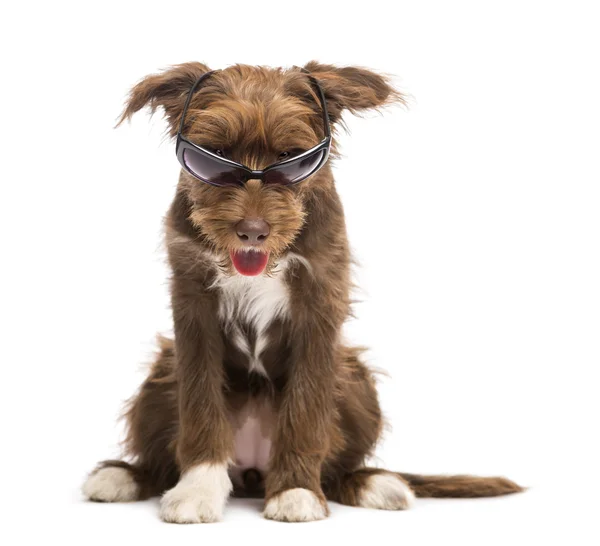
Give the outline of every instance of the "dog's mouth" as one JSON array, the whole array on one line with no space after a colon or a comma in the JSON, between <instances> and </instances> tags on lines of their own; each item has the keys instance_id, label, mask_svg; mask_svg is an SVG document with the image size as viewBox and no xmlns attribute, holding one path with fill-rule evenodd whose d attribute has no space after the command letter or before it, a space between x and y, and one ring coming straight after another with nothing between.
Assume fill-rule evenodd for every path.
<instances>
[{"instance_id":1,"label":"dog's mouth","mask_svg":"<svg viewBox=\"0 0 600 546\"><path fill-rule=\"evenodd\" d=\"M265 269L269 260L269 252L265 252L252 248L248 249L232 251L231 250L230 255L232 263L237 272L245 276L256 276L262 273Z\"/></svg>"}]
</instances>

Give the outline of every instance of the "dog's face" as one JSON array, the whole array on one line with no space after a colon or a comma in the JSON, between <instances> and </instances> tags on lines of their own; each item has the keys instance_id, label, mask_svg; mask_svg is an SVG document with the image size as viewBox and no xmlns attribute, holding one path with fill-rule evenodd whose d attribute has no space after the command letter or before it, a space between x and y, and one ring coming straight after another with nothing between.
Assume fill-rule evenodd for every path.
<instances>
[{"instance_id":1,"label":"dog's face","mask_svg":"<svg viewBox=\"0 0 600 546\"><path fill-rule=\"evenodd\" d=\"M216 153L253 169L261 169L307 150L318 144L324 137L323 119L318 98L306 74L297 68L288 70L236 65L211 75L193 96L186 116L183 134L191 141ZM201 182L182 169L180 185L186 191L191 207L189 218L200 231L215 257L231 274L258 275L265 269L270 270L287 251L302 228L307 217L306 204L308 196L320 186L332 183L330 169L327 165L311 177L293 186L264 185L260 180L250 180L242 187L217 187ZM380 106L387 102L401 99L382 76L360 68L337 68L312 62L305 67L320 83L324 90L332 124L339 123L343 109L357 111ZM153 110L162 106L169 122L171 136L175 136L188 93L195 81L210 69L199 63L187 63L176 66L161 74L147 77L133 88L121 121L146 105Z\"/></svg>"}]
</instances>

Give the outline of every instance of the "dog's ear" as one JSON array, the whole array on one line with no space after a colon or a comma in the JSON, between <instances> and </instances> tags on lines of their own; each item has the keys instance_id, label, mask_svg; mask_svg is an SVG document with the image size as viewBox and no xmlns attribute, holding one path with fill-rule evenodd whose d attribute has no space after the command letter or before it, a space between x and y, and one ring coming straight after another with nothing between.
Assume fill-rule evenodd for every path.
<instances>
[{"instance_id":1,"label":"dog's ear","mask_svg":"<svg viewBox=\"0 0 600 546\"><path fill-rule=\"evenodd\" d=\"M388 104L405 102L404 96L390 85L389 78L367 69L358 67L338 67L331 65L321 64L315 61L311 61L303 67L314 76L319 82L324 91L331 120L335 122L339 121L344 110L348 110L355 114L365 110L377 108Z\"/></svg>"},{"instance_id":2,"label":"dog's ear","mask_svg":"<svg viewBox=\"0 0 600 546\"><path fill-rule=\"evenodd\" d=\"M118 121L117 126L143 108L148 106L153 114L161 106L170 125L169 131L172 137L176 134L183 108L189 91L198 78L210 70L206 65L198 62L190 62L173 66L160 73L147 76L132 88L122 113Z\"/></svg>"}]
</instances>

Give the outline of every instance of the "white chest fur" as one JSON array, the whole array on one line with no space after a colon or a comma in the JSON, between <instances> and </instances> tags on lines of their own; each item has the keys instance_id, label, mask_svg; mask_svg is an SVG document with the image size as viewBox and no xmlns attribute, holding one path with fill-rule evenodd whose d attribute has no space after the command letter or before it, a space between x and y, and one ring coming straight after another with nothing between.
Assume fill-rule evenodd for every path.
<instances>
[{"instance_id":1,"label":"white chest fur","mask_svg":"<svg viewBox=\"0 0 600 546\"><path fill-rule=\"evenodd\" d=\"M289 313L289 290L283 279L284 267L279 267L272 276L261 275L254 277L243 276L238 274L227 277L223 275L219 277L215 286L220 292L219 317L229 330L232 340L239 350L249 358L249 369L266 375L265 371L260 358L268 342L266 331L270 324L277 318L285 318ZM253 348L239 326L240 323L251 326L255 332L255 340Z\"/></svg>"},{"instance_id":2,"label":"white chest fur","mask_svg":"<svg viewBox=\"0 0 600 546\"><path fill-rule=\"evenodd\" d=\"M263 332L275 318L286 316L289 311L289 291L283 280L283 271L278 271L271 277L261 275L254 277L249 277L236 274L229 277L221 277L216 284L221 293L219 309L219 318L227 324L231 324L237 321L241 321L252 325L258 333Z\"/></svg>"}]
</instances>

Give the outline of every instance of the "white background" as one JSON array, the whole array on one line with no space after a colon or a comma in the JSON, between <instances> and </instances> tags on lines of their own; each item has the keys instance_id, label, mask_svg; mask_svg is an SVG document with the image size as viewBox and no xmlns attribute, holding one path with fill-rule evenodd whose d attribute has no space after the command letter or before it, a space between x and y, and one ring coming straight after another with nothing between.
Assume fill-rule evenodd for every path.
<instances>
[{"instance_id":1,"label":"white background","mask_svg":"<svg viewBox=\"0 0 600 546\"><path fill-rule=\"evenodd\" d=\"M206 544L215 542L262 543L519 544L559 541L575 544L598 544L598 365L600 361L600 187L600 100L598 15L595 2L455 1L371 2L42 2L4 3L1 9L1 135L0 188L2 384L2 521L0 535L14 533L10 543L132 543ZM395 75L397 84L410 96L410 106L347 121L352 134L339 137L344 155L334 169L346 211L350 239L361 266L357 271L361 300L347 334L354 342L370 345L369 362L390 374L380 382L381 400L392 428L378 449L379 463L393 469L426 473L504 474L532 488L524 494L500 499L465 501L418 501L414 511L386 513L333 505L329 521L294 526L261 520L260 503L232 501L222 524L180 527L159 522L156 501L125 505L84 504L79 492L81 481L98 460L117 455L121 430L115 423L122 403L139 385L154 347L154 334L171 328L160 225L177 181L178 165L160 117L138 116L131 125L112 130L128 88L144 75L174 63L200 59L216 69L236 62L284 67L311 61L362 65Z\"/></svg>"}]
</instances>

